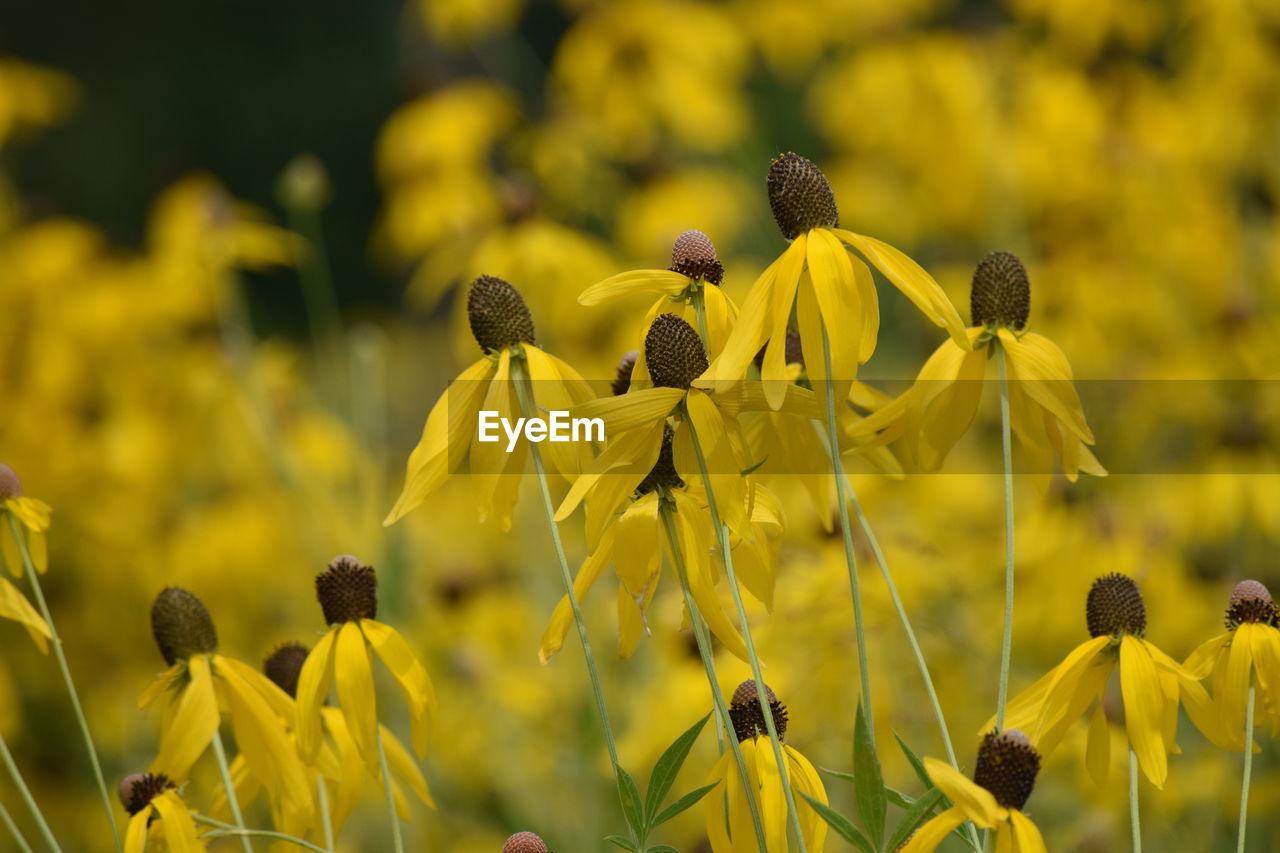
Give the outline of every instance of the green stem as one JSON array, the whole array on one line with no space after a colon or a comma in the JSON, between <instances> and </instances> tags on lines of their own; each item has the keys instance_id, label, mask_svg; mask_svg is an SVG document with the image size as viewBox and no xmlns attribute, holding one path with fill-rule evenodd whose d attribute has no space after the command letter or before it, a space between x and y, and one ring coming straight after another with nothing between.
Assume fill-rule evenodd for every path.
<instances>
[{"instance_id":1,"label":"green stem","mask_svg":"<svg viewBox=\"0 0 1280 853\"><path fill-rule=\"evenodd\" d=\"M403 853L404 849L399 818L396 809L394 794L394 788L384 747L381 727L377 727L376 738L380 767L383 778L383 786L385 791L388 811L391 824L393 847L395 853Z\"/></svg>"},{"instance_id":2,"label":"green stem","mask_svg":"<svg viewBox=\"0 0 1280 853\"><path fill-rule=\"evenodd\" d=\"M32 849L7 810L1 802L0 805L0 820L9 831L19 848L24 853L33 853Z\"/></svg>"},{"instance_id":3,"label":"green stem","mask_svg":"<svg viewBox=\"0 0 1280 853\"><path fill-rule=\"evenodd\" d=\"M24 801L31 813L44 840L52 851L62 851L48 825L34 797L25 782L9 750L4 738L0 735L0 761L6 766L13 781Z\"/></svg>"},{"instance_id":4,"label":"green stem","mask_svg":"<svg viewBox=\"0 0 1280 853\"><path fill-rule=\"evenodd\" d=\"M1246 715L1244 735L1244 764L1240 803L1237 849L1237 853L1242 853L1245 849L1247 821L1247 812L1253 759L1252 738L1254 725L1255 703L1255 686L1251 679L1249 686L1246 709Z\"/></svg>"},{"instance_id":5,"label":"green stem","mask_svg":"<svg viewBox=\"0 0 1280 853\"><path fill-rule=\"evenodd\" d=\"M666 498L660 498L659 512L690 617L697 645L709 683L718 720L730 745L743 783L759 849L763 853L768 853L762 820L759 812L756 795L716 672L710 641L705 623L693 599L682 554L676 534L670 505Z\"/></svg>"},{"instance_id":6,"label":"green stem","mask_svg":"<svg viewBox=\"0 0 1280 853\"><path fill-rule=\"evenodd\" d=\"M253 830L241 828L197 813L191 813L191 817L196 822L217 828L217 831L205 833L202 838L238 837L244 841L251 837L258 837L288 842L304 849L321 853L329 853L329 851L303 839L280 832L268 830Z\"/></svg>"},{"instance_id":7,"label":"green stem","mask_svg":"<svg viewBox=\"0 0 1280 853\"><path fill-rule=\"evenodd\" d=\"M595 662L579 602L574 588L572 576L560 536L545 469L538 444L530 442L530 449L537 477L545 517L560 570L562 583L574 619L612 767L616 778L621 767L614 735L601 682ZM530 418L536 415L536 407L530 378L522 358L511 358L512 377L523 415ZM620 787L618 793L621 804L622 791Z\"/></svg>"},{"instance_id":8,"label":"green stem","mask_svg":"<svg viewBox=\"0 0 1280 853\"><path fill-rule=\"evenodd\" d=\"M1139 788L1138 765L1134 751L1130 747L1129 752L1129 788L1130 810L1133 853L1141 853L1142 848L1141 837L1141 828L1139 808Z\"/></svg>"},{"instance_id":9,"label":"green stem","mask_svg":"<svg viewBox=\"0 0 1280 853\"><path fill-rule=\"evenodd\" d=\"M321 820L326 853L334 850L335 841L327 791L323 775L317 772L316 776L317 784L317 797Z\"/></svg>"},{"instance_id":10,"label":"green stem","mask_svg":"<svg viewBox=\"0 0 1280 853\"><path fill-rule=\"evenodd\" d=\"M791 824L800 853L807 853L806 846L787 767L774 721L762 672L733 565L728 527L722 522L718 509L710 476L697 432L691 420L686 417L686 422L706 493L708 506L731 593L739 619L757 692L757 698L768 732L776 763L784 783L784 792Z\"/></svg>"},{"instance_id":11,"label":"green stem","mask_svg":"<svg viewBox=\"0 0 1280 853\"><path fill-rule=\"evenodd\" d=\"M245 832L246 826L231 777L225 751L220 732L215 731L212 742L220 774L226 794L228 806L233 818L235 829ZM254 853L248 835L240 834L241 845L245 853Z\"/></svg>"},{"instance_id":12,"label":"green stem","mask_svg":"<svg viewBox=\"0 0 1280 853\"><path fill-rule=\"evenodd\" d=\"M1010 403L1005 351L996 339L992 344L995 348L999 375L1004 489L1005 555L1005 598L996 719L996 732L1003 731L1011 658L1013 623L1015 543Z\"/></svg>"},{"instance_id":13,"label":"green stem","mask_svg":"<svg viewBox=\"0 0 1280 853\"><path fill-rule=\"evenodd\" d=\"M702 287L711 286L716 285L708 285L704 282L692 295L692 301L695 308L695 315L698 331L708 355L710 355L710 349L708 329L706 320L705 301Z\"/></svg>"},{"instance_id":14,"label":"green stem","mask_svg":"<svg viewBox=\"0 0 1280 853\"><path fill-rule=\"evenodd\" d=\"M863 708L869 732L874 739L874 719L868 656L866 646L860 587L857 575L857 560L854 548L845 487L846 483L838 442L835 395L830 342L824 321L822 325L822 344L826 381L827 435L836 488L839 516L855 620L855 637L857 648Z\"/></svg>"},{"instance_id":15,"label":"green stem","mask_svg":"<svg viewBox=\"0 0 1280 853\"><path fill-rule=\"evenodd\" d=\"M93 739L73 680L60 637L44 596L37 572L31 558L25 539L21 534L15 519L11 513L7 519L19 549L39 610L49 629L50 640L88 755L94 776L111 829L116 851L122 850L115 813Z\"/></svg>"}]
</instances>

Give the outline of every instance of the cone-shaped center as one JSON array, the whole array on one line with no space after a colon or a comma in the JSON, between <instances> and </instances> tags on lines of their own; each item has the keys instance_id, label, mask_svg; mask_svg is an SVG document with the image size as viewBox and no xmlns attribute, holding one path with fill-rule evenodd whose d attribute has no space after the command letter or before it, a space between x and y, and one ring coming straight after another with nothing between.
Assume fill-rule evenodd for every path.
<instances>
[{"instance_id":1,"label":"cone-shaped center","mask_svg":"<svg viewBox=\"0 0 1280 853\"><path fill-rule=\"evenodd\" d=\"M185 660L196 654L210 654L216 651L218 646L217 633L211 616L201 601L189 591L178 587L167 587L158 594L153 604L151 618L153 634L162 655L167 664L171 665L180 660Z\"/></svg>"},{"instance_id":2,"label":"cone-shaped center","mask_svg":"<svg viewBox=\"0 0 1280 853\"><path fill-rule=\"evenodd\" d=\"M152 799L167 790L178 787L164 774L135 773L127 776L121 781L118 791L121 802L132 817L146 807Z\"/></svg>"},{"instance_id":3,"label":"cone-shaped center","mask_svg":"<svg viewBox=\"0 0 1280 853\"><path fill-rule=\"evenodd\" d=\"M834 227L838 224L838 211L831 187L826 177L814 163L796 153L785 153L771 162L767 177L767 189L770 206L776 223L785 237L790 240L813 228Z\"/></svg>"},{"instance_id":4,"label":"cone-shaped center","mask_svg":"<svg viewBox=\"0 0 1280 853\"><path fill-rule=\"evenodd\" d=\"M673 489L682 488L686 485L675 469L673 454L673 442L674 432L670 426L666 425L664 429L663 439L658 458L651 470L636 488L636 492L641 495L647 494L660 488Z\"/></svg>"},{"instance_id":5,"label":"cone-shaped center","mask_svg":"<svg viewBox=\"0 0 1280 853\"><path fill-rule=\"evenodd\" d=\"M1040 756L1022 731L1015 729L998 734L994 731L985 734L979 748L974 775L975 783L989 791L1000 805L1006 808L1021 810L1032 792L1041 761Z\"/></svg>"},{"instance_id":6,"label":"cone-shaped center","mask_svg":"<svg viewBox=\"0 0 1280 853\"><path fill-rule=\"evenodd\" d=\"M315 577L317 597L322 608L326 623L330 625L376 618L377 604L377 581L374 569L363 564L353 556L342 555L333 559L326 570Z\"/></svg>"},{"instance_id":7,"label":"cone-shaped center","mask_svg":"<svg viewBox=\"0 0 1280 853\"><path fill-rule=\"evenodd\" d=\"M697 230L690 230L681 234L673 244L670 270L686 276L691 279L702 279L714 285L721 285L723 278L723 267L719 260L713 243L707 235Z\"/></svg>"},{"instance_id":8,"label":"cone-shaped center","mask_svg":"<svg viewBox=\"0 0 1280 853\"><path fill-rule=\"evenodd\" d=\"M1135 582L1124 574L1112 573L1096 579L1090 589L1087 597L1086 614L1088 629L1091 637L1110 636L1125 634L1141 637L1145 633L1146 619L1145 606L1140 592Z\"/></svg>"},{"instance_id":9,"label":"cone-shaped center","mask_svg":"<svg viewBox=\"0 0 1280 853\"><path fill-rule=\"evenodd\" d=\"M684 320L673 314L660 314L651 325L645 340L645 355L649 374L655 386L688 390L695 379L708 369L707 355L697 331Z\"/></svg>"},{"instance_id":10,"label":"cone-shaped center","mask_svg":"<svg viewBox=\"0 0 1280 853\"><path fill-rule=\"evenodd\" d=\"M803 368L805 364L800 334L795 330L788 327L785 342L785 359L787 364L798 364ZM754 360L757 369L762 370L767 347L766 345L758 351Z\"/></svg>"},{"instance_id":11,"label":"cone-shaped center","mask_svg":"<svg viewBox=\"0 0 1280 853\"><path fill-rule=\"evenodd\" d=\"M625 394L630 389L633 371L639 356L639 352L634 350L624 354L617 365L615 378L611 384L611 389L614 396Z\"/></svg>"},{"instance_id":12,"label":"cone-shaped center","mask_svg":"<svg viewBox=\"0 0 1280 853\"><path fill-rule=\"evenodd\" d=\"M548 848L543 840L534 833L525 831L516 833L509 837L503 845L502 853L548 853Z\"/></svg>"},{"instance_id":13,"label":"cone-shaped center","mask_svg":"<svg viewBox=\"0 0 1280 853\"><path fill-rule=\"evenodd\" d=\"M998 327L1020 330L1024 328L1029 315L1030 299L1029 279L1024 266L1016 256L1009 252L997 251L989 254L979 263L973 275L971 291L971 317L973 326Z\"/></svg>"},{"instance_id":14,"label":"cone-shaped center","mask_svg":"<svg viewBox=\"0 0 1280 853\"><path fill-rule=\"evenodd\" d=\"M264 661L263 672L268 678L290 696L296 698L297 685L301 670L308 656L308 648L298 643L285 643L272 652Z\"/></svg>"},{"instance_id":15,"label":"cone-shaped center","mask_svg":"<svg viewBox=\"0 0 1280 853\"><path fill-rule=\"evenodd\" d=\"M1275 624L1280 615L1266 586L1255 580L1245 580L1235 586L1231 595L1225 618L1227 627L1233 630L1243 623Z\"/></svg>"},{"instance_id":16,"label":"cone-shaped center","mask_svg":"<svg viewBox=\"0 0 1280 853\"><path fill-rule=\"evenodd\" d=\"M754 680L745 680L735 690L730 701L729 714L739 742L760 736L768 737L768 728L758 700L759 693ZM767 701L779 740L784 740L788 721L788 715L785 705L779 702L773 690L765 685Z\"/></svg>"},{"instance_id":17,"label":"cone-shaped center","mask_svg":"<svg viewBox=\"0 0 1280 853\"><path fill-rule=\"evenodd\" d=\"M536 344L534 324L527 305L517 290L509 283L498 277L482 275L473 282L468 297L467 308L469 324L475 338L483 350L488 353L497 352L519 343Z\"/></svg>"},{"instance_id":18,"label":"cone-shaped center","mask_svg":"<svg viewBox=\"0 0 1280 853\"><path fill-rule=\"evenodd\" d=\"M16 473L10 466L0 463L0 501L23 495L20 480Z\"/></svg>"}]
</instances>

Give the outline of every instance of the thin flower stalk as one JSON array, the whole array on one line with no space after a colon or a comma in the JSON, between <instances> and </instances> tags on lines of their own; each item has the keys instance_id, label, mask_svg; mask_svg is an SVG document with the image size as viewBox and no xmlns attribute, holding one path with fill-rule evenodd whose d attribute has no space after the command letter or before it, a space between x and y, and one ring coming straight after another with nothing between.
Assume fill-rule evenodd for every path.
<instances>
[{"instance_id":1,"label":"thin flower stalk","mask_svg":"<svg viewBox=\"0 0 1280 853\"><path fill-rule=\"evenodd\" d=\"M249 836L243 833L247 830L235 790L220 733L215 732L211 741L217 761L219 771L226 796L228 807L233 819L235 828L240 831L239 837L244 853L253 853L253 848Z\"/></svg>"},{"instance_id":2,"label":"thin flower stalk","mask_svg":"<svg viewBox=\"0 0 1280 853\"><path fill-rule=\"evenodd\" d=\"M768 702L768 689L764 681L732 560L728 527L722 522L713 490L711 478L696 430L690 418L688 424L691 441L701 477L707 492L708 506L726 573L730 592L736 608L746 647L762 715L765 721L777 765L782 772L783 786L791 825L800 853L807 853L806 847L793 792L790 776L785 770L787 766Z\"/></svg>"},{"instance_id":3,"label":"thin flower stalk","mask_svg":"<svg viewBox=\"0 0 1280 853\"><path fill-rule=\"evenodd\" d=\"M729 714L728 708L716 674L714 660L707 628L698 610L690 589L681 549L676 535L671 504L664 499L659 506L659 512L685 600L696 642L708 680L718 721L733 753L744 787L755 833L760 851L767 853L763 823L746 763ZM716 731L719 737L721 729Z\"/></svg>"},{"instance_id":4,"label":"thin flower stalk","mask_svg":"<svg viewBox=\"0 0 1280 853\"><path fill-rule=\"evenodd\" d=\"M0 735L0 759L4 764L21 796L30 811L45 842L51 850L60 853L61 849L34 797L25 782L15 762L4 738Z\"/></svg>"},{"instance_id":5,"label":"thin flower stalk","mask_svg":"<svg viewBox=\"0 0 1280 853\"><path fill-rule=\"evenodd\" d=\"M396 808L394 793L394 787L383 742L382 734L380 728L376 731L376 740L379 762L382 775L390 822L394 853L403 853L404 848L400 823Z\"/></svg>"},{"instance_id":6,"label":"thin flower stalk","mask_svg":"<svg viewBox=\"0 0 1280 853\"><path fill-rule=\"evenodd\" d=\"M331 813L323 774L317 773L316 779L317 791L317 800L321 821L325 849L326 853L333 851L335 843Z\"/></svg>"},{"instance_id":7,"label":"thin flower stalk","mask_svg":"<svg viewBox=\"0 0 1280 853\"><path fill-rule=\"evenodd\" d=\"M1011 420L1006 358L1004 348L997 341L995 345L995 357L998 365L1001 417L1005 535L1005 601L996 718L996 730L1003 730L1004 719L1011 659L1014 595L1015 531L1013 493Z\"/></svg>"},{"instance_id":8,"label":"thin flower stalk","mask_svg":"<svg viewBox=\"0 0 1280 853\"><path fill-rule=\"evenodd\" d=\"M123 850L111 798L108 792L95 745L74 684L59 634L44 597L38 575L25 540L21 534L15 519L11 513L7 519L14 538L18 546L40 613L49 629L51 642L87 752L111 830L116 851Z\"/></svg>"},{"instance_id":9,"label":"thin flower stalk","mask_svg":"<svg viewBox=\"0 0 1280 853\"><path fill-rule=\"evenodd\" d=\"M1252 681L1249 687L1246 706L1246 717L1244 733L1244 765L1241 790L1237 846L1237 853L1241 853L1245 850L1249 793L1250 789L1253 757L1252 740L1254 723L1255 703L1255 688Z\"/></svg>"},{"instance_id":10,"label":"thin flower stalk","mask_svg":"<svg viewBox=\"0 0 1280 853\"><path fill-rule=\"evenodd\" d=\"M282 841L316 853L329 853L329 851L304 839L281 832L270 830L263 830L245 829L196 813L192 813L192 819L198 823L214 827L214 831L206 833L201 837L208 839L228 837L239 837L242 841L252 837L258 837L278 841Z\"/></svg>"},{"instance_id":11,"label":"thin flower stalk","mask_svg":"<svg viewBox=\"0 0 1280 853\"><path fill-rule=\"evenodd\" d=\"M1 802L0 804L0 821L7 829L22 853L33 853L32 849L7 810Z\"/></svg>"},{"instance_id":12,"label":"thin flower stalk","mask_svg":"<svg viewBox=\"0 0 1280 853\"><path fill-rule=\"evenodd\" d=\"M1138 763L1134 750L1130 747L1128 764L1129 768L1129 791L1132 845L1133 853L1141 853L1142 848L1139 803L1139 784Z\"/></svg>"}]
</instances>

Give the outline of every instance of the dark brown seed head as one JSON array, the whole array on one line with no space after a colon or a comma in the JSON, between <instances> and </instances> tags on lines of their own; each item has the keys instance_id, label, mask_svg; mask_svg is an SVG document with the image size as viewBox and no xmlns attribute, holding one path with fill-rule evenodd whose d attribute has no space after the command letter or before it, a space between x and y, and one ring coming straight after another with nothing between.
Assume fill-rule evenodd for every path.
<instances>
[{"instance_id":1,"label":"dark brown seed head","mask_svg":"<svg viewBox=\"0 0 1280 853\"><path fill-rule=\"evenodd\" d=\"M374 569L364 565L352 555L342 555L333 559L325 571L316 576L316 592L327 624L332 625L368 618L376 618L377 604L377 581Z\"/></svg>"},{"instance_id":2,"label":"dark brown seed head","mask_svg":"<svg viewBox=\"0 0 1280 853\"><path fill-rule=\"evenodd\" d=\"M1242 623L1274 624L1280 615L1267 587L1256 580L1246 580L1237 584L1233 589L1226 612L1225 622L1228 629L1234 630Z\"/></svg>"},{"instance_id":3,"label":"dark brown seed head","mask_svg":"<svg viewBox=\"0 0 1280 853\"><path fill-rule=\"evenodd\" d=\"M467 307L469 323L474 336L481 348L487 353L497 352L519 343L536 344L534 324L527 305L517 290L505 280L494 276L482 275L473 282L468 298Z\"/></svg>"},{"instance_id":4,"label":"dark brown seed head","mask_svg":"<svg viewBox=\"0 0 1280 853\"><path fill-rule=\"evenodd\" d=\"M548 853L548 848L543 840L534 833L525 831L514 834L507 839L502 849L502 853Z\"/></svg>"},{"instance_id":5,"label":"dark brown seed head","mask_svg":"<svg viewBox=\"0 0 1280 853\"><path fill-rule=\"evenodd\" d=\"M1128 634L1138 637L1144 636L1146 622L1145 606L1139 589L1132 579L1122 574L1112 573L1096 579L1089 590L1086 606L1086 615L1089 634L1094 637Z\"/></svg>"},{"instance_id":6,"label":"dark brown seed head","mask_svg":"<svg viewBox=\"0 0 1280 853\"><path fill-rule=\"evenodd\" d=\"M637 494L642 495L652 492L660 488L673 489L683 488L685 484L675 468L673 454L673 441L674 433L670 425L665 425L663 439L658 458L651 470L636 488Z\"/></svg>"},{"instance_id":7,"label":"dark brown seed head","mask_svg":"<svg viewBox=\"0 0 1280 853\"><path fill-rule=\"evenodd\" d=\"M803 368L805 364L800 335L797 331L788 328L786 336L785 349L786 364L798 364ZM767 346L762 348L756 355L754 361L757 368L762 370Z\"/></svg>"},{"instance_id":8,"label":"dark brown seed head","mask_svg":"<svg viewBox=\"0 0 1280 853\"><path fill-rule=\"evenodd\" d=\"M192 593L179 587L167 587L158 594L153 604L151 615L153 635L165 662L171 665L180 660L185 660L196 654L208 654L216 652L218 645L216 629L208 611L200 600Z\"/></svg>"},{"instance_id":9,"label":"dark brown seed head","mask_svg":"<svg viewBox=\"0 0 1280 853\"><path fill-rule=\"evenodd\" d=\"M170 789L176 789L176 785L165 774L136 773L128 775L121 781L118 791L121 802L130 815L135 815L147 806L153 798Z\"/></svg>"},{"instance_id":10,"label":"dark brown seed head","mask_svg":"<svg viewBox=\"0 0 1280 853\"><path fill-rule=\"evenodd\" d=\"M612 393L616 396L624 394L630 389L634 368L640 353L634 350L626 353L620 360L616 369L616 375L611 385Z\"/></svg>"},{"instance_id":11,"label":"dark brown seed head","mask_svg":"<svg viewBox=\"0 0 1280 853\"><path fill-rule=\"evenodd\" d=\"M695 379L708 369L708 359L699 335L687 322L675 315L667 313L659 315L651 325L645 340L645 356L650 377L656 387L667 387L687 390Z\"/></svg>"},{"instance_id":12,"label":"dark brown seed head","mask_svg":"<svg viewBox=\"0 0 1280 853\"><path fill-rule=\"evenodd\" d=\"M730 701L729 714L739 742L759 736L768 737L768 728L758 700L759 693L754 680L745 680L735 690ZM772 689L766 685L766 695L772 718L779 740L784 740L788 721L788 715L785 705L779 702Z\"/></svg>"},{"instance_id":13,"label":"dark brown seed head","mask_svg":"<svg viewBox=\"0 0 1280 853\"><path fill-rule=\"evenodd\" d=\"M774 219L785 237L790 240L813 228L838 226L838 211L832 190L826 177L814 163L796 153L786 153L773 160L767 175L767 191Z\"/></svg>"},{"instance_id":14,"label":"dark brown seed head","mask_svg":"<svg viewBox=\"0 0 1280 853\"><path fill-rule=\"evenodd\" d=\"M723 267L717 257L715 246L707 235L697 230L690 230L681 234L673 244L670 270L684 275L693 280L702 279L714 285L721 285L723 277Z\"/></svg>"},{"instance_id":15,"label":"dark brown seed head","mask_svg":"<svg viewBox=\"0 0 1280 853\"><path fill-rule=\"evenodd\" d=\"M973 276L971 290L971 316L973 325L1021 330L1025 327L1030 311L1030 292L1028 275L1021 261L1012 253L1001 251L989 253L978 265Z\"/></svg>"},{"instance_id":16,"label":"dark brown seed head","mask_svg":"<svg viewBox=\"0 0 1280 853\"><path fill-rule=\"evenodd\" d=\"M1013 729L997 734L994 730L985 734L980 745L974 774L975 783L989 791L1000 805L1006 808L1021 810L1032 792L1042 758L1022 731Z\"/></svg>"},{"instance_id":17,"label":"dark brown seed head","mask_svg":"<svg viewBox=\"0 0 1280 853\"><path fill-rule=\"evenodd\" d=\"M301 670L308 656L308 648L298 643L286 643L280 646L267 657L263 665L264 674L274 683L290 696L296 698L296 691Z\"/></svg>"},{"instance_id":18,"label":"dark brown seed head","mask_svg":"<svg viewBox=\"0 0 1280 853\"><path fill-rule=\"evenodd\" d=\"M20 481L16 473L10 466L0 463L0 501L15 497L19 497L23 494Z\"/></svg>"}]
</instances>

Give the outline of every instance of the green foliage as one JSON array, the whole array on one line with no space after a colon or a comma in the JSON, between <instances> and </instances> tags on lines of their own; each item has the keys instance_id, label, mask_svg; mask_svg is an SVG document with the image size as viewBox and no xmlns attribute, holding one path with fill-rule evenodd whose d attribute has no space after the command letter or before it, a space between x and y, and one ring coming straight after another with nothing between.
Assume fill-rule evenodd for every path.
<instances>
[{"instance_id":1,"label":"green foliage","mask_svg":"<svg viewBox=\"0 0 1280 853\"><path fill-rule=\"evenodd\" d=\"M621 766L615 766L619 795L625 818L635 840L616 835L605 836L605 840L623 849L637 853L680 853L677 849L669 845L646 846L648 835L656 828L682 813L702 799L717 783L705 785L683 795L664 808L662 806L694 744L709 718L709 713L680 735L660 756L651 773L646 795L642 800L633 778Z\"/></svg>"}]
</instances>

